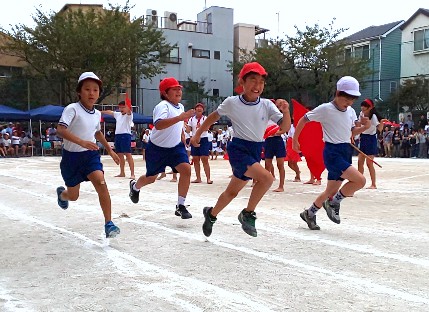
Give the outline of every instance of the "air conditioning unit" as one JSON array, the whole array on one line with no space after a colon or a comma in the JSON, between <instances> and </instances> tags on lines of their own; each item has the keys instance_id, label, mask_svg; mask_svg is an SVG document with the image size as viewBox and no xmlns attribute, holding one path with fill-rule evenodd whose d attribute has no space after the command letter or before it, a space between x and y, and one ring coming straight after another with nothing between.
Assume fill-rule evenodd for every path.
<instances>
[{"instance_id":1,"label":"air conditioning unit","mask_svg":"<svg viewBox=\"0 0 429 312\"><path fill-rule=\"evenodd\" d=\"M166 11L164 13L164 18L165 28L172 29L177 29L177 13Z\"/></svg>"},{"instance_id":2,"label":"air conditioning unit","mask_svg":"<svg viewBox=\"0 0 429 312\"><path fill-rule=\"evenodd\" d=\"M146 14L146 16L145 25L149 26L158 27L158 14L156 10L151 9L147 9Z\"/></svg>"}]
</instances>

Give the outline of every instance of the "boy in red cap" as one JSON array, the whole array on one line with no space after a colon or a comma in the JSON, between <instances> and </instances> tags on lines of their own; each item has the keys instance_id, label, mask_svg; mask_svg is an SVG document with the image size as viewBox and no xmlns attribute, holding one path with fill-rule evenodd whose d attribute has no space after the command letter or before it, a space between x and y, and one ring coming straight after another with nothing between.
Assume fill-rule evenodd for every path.
<instances>
[{"instance_id":1,"label":"boy in red cap","mask_svg":"<svg viewBox=\"0 0 429 312\"><path fill-rule=\"evenodd\" d=\"M116 121L115 136L115 150L118 155L120 159L120 173L114 177L125 177L125 157L130 167L130 178L135 180L134 167L134 161L132 156L131 141L131 129L134 125L133 120L133 113L130 106L126 105L125 100L118 103L119 111L105 110L100 113L110 115L114 117Z\"/></svg>"},{"instance_id":2,"label":"boy in red cap","mask_svg":"<svg viewBox=\"0 0 429 312\"><path fill-rule=\"evenodd\" d=\"M80 184L85 181L91 181L98 195L101 208L102 208L105 220L105 234L107 238L112 238L119 234L121 230L111 221L111 201L109 192L104 177L103 166L100 160L99 148L95 141L98 140L105 148L116 164L119 164L119 158L109 145L101 131L101 127L100 123L101 115L100 111L94 108L95 103L99 97L102 87L102 81L92 72L85 72L79 78L76 90L80 100L65 107L57 127L57 134L64 139L61 163L60 164L61 173L67 189L61 186L57 188L57 198L58 204L63 210L67 209L69 205L69 201L76 201L79 196Z\"/></svg>"},{"instance_id":3,"label":"boy in red cap","mask_svg":"<svg viewBox=\"0 0 429 312\"><path fill-rule=\"evenodd\" d=\"M192 183L202 183L201 174L200 159L204 169L208 185L213 183L210 177L210 171L209 158L212 142L208 140L208 131L204 131L201 135L200 141L200 145L197 147L191 145L191 154L195 170L196 176L196 180L192 181ZM198 129L206 119L207 117L203 115L205 107L202 103L197 103L194 108L195 110L195 115L189 119L187 124L191 132L191 137L195 134Z\"/></svg>"},{"instance_id":4,"label":"boy in red cap","mask_svg":"<svg viewBox=\"0 0 429 312\"><path fill-rule=\"evenodd\" d=\"M178 201L176 206L175 215L185 219L192 218L185 205L185 201L190 185L191 169L188 156L185 148L183 131L184 121L194 115L194 108L185 112L184 107L180 102L182 98L182 87L174 77L169 77L162 80L159 85L161 102L154 107L153 114L154 126L147 145L145 154L146 160L146 174L139 177L138 180L131 180L129 197L133 203L138 203L139 199L140 189L146 185L154 183L159 173L165 172L166 166L170 166L175 173L180 173L178 188Z\"/></svg>"},{"instance_id":5,"label":"boy in red cap","mask_svg":"<svg viewBox=\"0 0 429 312\"><path fill-rule=\"evenodd\" d=\"M239 83L243 88L242 94L229 97L220 104L216 111L212 112L191 139L191 144L197 147L203 132L208 130L210 126L218 120L222 114L230 118L234 132L233 140L227 146L229 158L233 173L231 180L225 191L220 195L214 207L204 207L203 212L205 220L202 227L204 235L208 237L212 232L212 228L217 219L217 215L237 196L250 179L257 181L253 188L246 208L241 211L238 217L244 231L249 235L256 237L257 233L255 226L256 214L254 210L273 182L273 175L260 165L262 147L264 139L263 137L269 120L275 121L284 132L289 130L291 122L288 103L284 100L277 100L275 105L271 100L259 97L264 89L267 74L264 68L257 62L245 64L239 74Z\"/></svg>"}]
</instances>

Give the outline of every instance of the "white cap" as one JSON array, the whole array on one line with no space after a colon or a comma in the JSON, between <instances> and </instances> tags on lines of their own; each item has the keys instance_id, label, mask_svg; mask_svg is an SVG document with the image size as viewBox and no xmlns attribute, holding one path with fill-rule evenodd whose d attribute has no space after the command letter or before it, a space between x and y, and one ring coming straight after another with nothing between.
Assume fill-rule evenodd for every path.
<instances>
[{"instance_id":1,"label":"white cap","mask_svg":"<svg viewBox=\"0 0 429 312\"><path fill-rule=\"evenodd\" d=\"M355 96L360 96L361 94L359 91L359 83L354 77L348 76L343 76L337 83L337 91L342 91L350 95Z\"/></svg>"},{"instance_id":2,"label":"white cap","mask_svg":"<svg viewBox=\"0 0 429 312\"><path fill-rule=\"evenodd\" d=\"M102 83L102 81L92 72L85 72L81 74L78 80L78 84L79 83L84 80L88 79L92 79L98 81L101 87Z\"/></svg>"}]
</instances>

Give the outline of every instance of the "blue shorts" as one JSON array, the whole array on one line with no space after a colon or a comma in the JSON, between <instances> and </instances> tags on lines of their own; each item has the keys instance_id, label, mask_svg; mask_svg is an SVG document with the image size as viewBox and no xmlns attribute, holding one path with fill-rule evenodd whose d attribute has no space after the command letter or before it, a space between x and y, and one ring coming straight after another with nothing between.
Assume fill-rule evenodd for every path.
<instances>
[{"instance_id":1,"label":"blue shorts","mask_svg":"<svg viewBox=\"0 0 429 312\"><path fill-rule=\"evenodd\" d=\"M198 147L191 146L191 155L194 156L209 156L212 143L208 141L208 137L204 137L200 139L200 146Z\"/></svg>"},{"instance_id":2,"label":"blue shorts","mask_svg":"<svg viewBox=\"0 0 429 312\"><path fill-rule=\"evenodd\" d=\"M173 172L177 173L175 167L182 163L189 163L189 159L186 151L185 146L181 141L176 147L168 148L160 147L156 145L149 141L146 150L145 154L146 164L146 177L155 176L165 171L166 165L172 168Z\"/></svg>"},{"instance_id":3,"label":"blue shorts","mask_svg":"<svg viewBox=\"0 0 429 312\"><path fill-rule=\"evenodd\" d=\"M377 141L376 134L372 135L368 134L361 134L360 137L360 147L361 151L368 155L376 155L378 154Z\"/></svg>"},{"instance_id":4,"label":"blue shorts","mask_svg":"<svg viewBox=\"0 0 429 312\"><path fill-rule=\"evenodd\" d=\"M284 141L282 137L280 136L272 136L274 137L269 137L265 139L265 152L264 150L265 159L273 159L274 157L278 158L282 158L286 157L286 150Z\"/></svg>"},{"instance_id":5,"label":"blue shorts","mask_svg":"<svg viewBox=\"0 0 429 312\"><path fill-rule=\"evenodd\" d=\"M328 171L328 180L342 181L344 180L341 176L345 170L346 170L351 166L352 162L352 158L353 150L352 146L348 143L333 144L331 143L325 142L325 145L323 153L324 161L325 166Z\"/></svg>"},{"instance_id":6,"label":"blue shorts","mask_svg":"<svg viewBox=\"0 0 429 312\"><path fill-rule=\"evenodd\" d=\"M116 134L115 137L115 152L118 153L130 153L132 152L131 145L131 134Z\"/></svg>"},{"instance_id":7,"label":"blue shorts","mask_svg":"<svg viewBox=\"0 0 429 312\"><path fill-rule=\"evenodd\" d=\"M61 174L67 187L72 187L76 186L82 182L90 180L86 177L91 173L98 170L103 171L103 166L101 162L100 157L99 151L70 152L63 149L62 154L62 158L60 164Z\"/></svg>"},{"instance_id":8,"label":"blue shorts","mask_svg":"<svg viewBox=\"0 0 429 312\"><path fill-rule=\"evenodd\" d=\"M233 138L228 144L227 149L229 160L234 176L242 180L246 181L252 178L245 176L245 172L247 171L250 166L261 161L261 154L263 142L253 142L237 138Z\"/></svg>"}]
</instances>

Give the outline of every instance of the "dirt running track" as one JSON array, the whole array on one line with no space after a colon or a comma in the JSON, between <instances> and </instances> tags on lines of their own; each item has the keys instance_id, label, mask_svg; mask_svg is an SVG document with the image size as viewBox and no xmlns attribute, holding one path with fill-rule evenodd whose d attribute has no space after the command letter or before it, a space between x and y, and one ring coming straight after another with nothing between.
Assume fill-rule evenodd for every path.
<instances>
[{"instance_id":1,"label":"dirt running track","mask_svg":"<svg viewBox=\"0 0 429 312\"><path fill-rule=\"evenodd\" d=\"M285 193L268 192L257 209L258 238L252 238L243 232L237 220L238 213L245 206L251 190L250 183L220 215L208 241L201 232L203 206L213 205L229 181L230 170L228 162L220 159L211 162L213 184L192 184L187 199L193 219L183 220L173 215L177 198L176 183L169 182L170 176L143 189L138 204L133 204L128 197L128 179L112 177L119 171L110 158L103 156L107 184L111 192L114 220L122 231L118 238L107 241L103 236L103 221L96 194L90 182L82 184L80 198L64 211L57 206L55 187L63 184L59 169L59 157L0 159L0 311L301 311L429 311L429 204L429 160L409 159L377 159L383 168L377 169L379 190L360 190L353 198L343 201L341 211L342 222L339 226L329 220L323 210L319 212L317 219L322 231L310 231L298 215L326 185L326 172L321 186L312 186L291 182L293 175L288 168ZM144 163L139 156L135 156L137 176L145 172ZM309 177L305 162L300 162L303 181ZM272 189L278 186L275 180Z\"/></svg>"}]
</instances>

